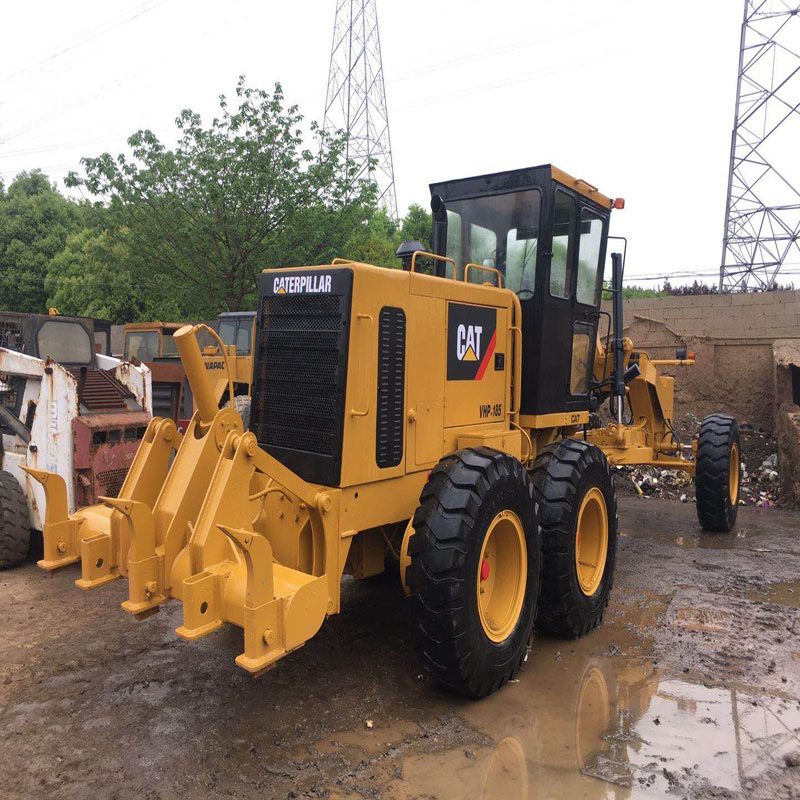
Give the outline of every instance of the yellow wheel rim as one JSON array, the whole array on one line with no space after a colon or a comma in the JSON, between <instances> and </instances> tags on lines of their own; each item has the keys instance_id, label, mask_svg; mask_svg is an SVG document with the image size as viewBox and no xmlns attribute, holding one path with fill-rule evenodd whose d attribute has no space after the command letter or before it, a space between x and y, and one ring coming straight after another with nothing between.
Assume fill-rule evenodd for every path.
<instances>
[{"instance_id":1,"label":"yellow wheel rim","mask_svg":"<svg viewBox=\"0 0 800 800\"><path fill-rule=\"evenodd\" d=\"M730 454L729 477L729 492L731 504L736 507L738 499L739 483L740 463L738 445L733 443Z\"/></svg>"},{"instance_id":2,"label":"yellow wheel rim","mask_svg":"<svg viewBox=\"0 0 800 800\"><path fill-rule=\"evenodd\" d=\"M579 510L576 529L575 560L578 583L585 596L592 596L601 584L606 563L608 544L608 517L605 499L601 490L597 487L592 487L584 497Z\"/></svg>"},{"instance_id":3,"label":"yellow wheel rim","mask_svg":"<svg viewBox=\"0 0 800 800\"><path fill-rule=\"evenodd\" d=\"M489 526L482 545L476 582L479 616L484 633L491 641L499 643L508 638L518 622L524 599L527 580L527 550L524 530L520 519L513 511L505 510L497 514Z\"/></svg>"}]
</instances>

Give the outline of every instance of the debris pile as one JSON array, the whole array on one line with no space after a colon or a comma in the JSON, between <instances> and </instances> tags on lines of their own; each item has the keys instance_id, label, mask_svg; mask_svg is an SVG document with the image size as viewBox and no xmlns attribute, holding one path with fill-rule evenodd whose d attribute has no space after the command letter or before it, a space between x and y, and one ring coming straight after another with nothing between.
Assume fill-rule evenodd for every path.
<instances>
[{"instance_id":1,"label":"debris pile","mask_svg":"<svg viewBox=\"0 0 800 800\"><path fill-rule=\"evenodd\" d=\"M740 504L769 508L777 504L779 495L779 481L777 444L773 436L762 429L758 429L746 422L740 425L741 463ZM648 497L655 497L679 500L683 502L695 502L694 480L684 471L648 466L616 466L616 484L618 493ZM698 432L701 421L692 414L687 414L678 427L682 442L689 443Z\"/></svg>"}]
</instances>

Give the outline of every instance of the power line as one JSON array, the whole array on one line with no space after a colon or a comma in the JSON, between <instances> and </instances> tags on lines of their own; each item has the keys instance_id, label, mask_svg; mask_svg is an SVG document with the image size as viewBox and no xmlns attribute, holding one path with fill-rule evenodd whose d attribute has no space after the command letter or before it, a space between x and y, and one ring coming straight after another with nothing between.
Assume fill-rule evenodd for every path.
<instances>
[{"instance_id":1,"label":"power line","mask_svg":"<svg viewBox=\"0 0 800 800\"><path fill-rule=\"evenodd\" d=\"M163 5L170 0L149 0L137 8L135 12L125 17L107 21L86 30L69 40L39 60L19 69L15 72L0 76L0 84L5 83L53 61L67 53L105 34L124 26Z\"/></svg>"}]
</instances>

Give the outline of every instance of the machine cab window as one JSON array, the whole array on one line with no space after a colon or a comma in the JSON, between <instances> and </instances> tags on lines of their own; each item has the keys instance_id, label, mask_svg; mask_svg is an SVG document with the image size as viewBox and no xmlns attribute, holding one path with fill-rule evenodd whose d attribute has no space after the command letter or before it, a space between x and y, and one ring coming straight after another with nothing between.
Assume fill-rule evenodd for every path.
<instances>
[{"instance_id":1,"label":"machine cab window","mask_svg":"<svg viewBox=\"0 0 800 800\"><path fill-rule=\"evenodd\" d=\"M556 190L555 195L553 222L552 249L549 283L550 294L557 297L568 298L570 289L569 282L569 266L571 262L573 233L576 208L575 199L564 191Z\"/></svg>"},{"instance_id":2,"label":"machine cab window","mask_svg":"<svg viewBox=\"0 0 800 800\"><path fill-rule=\"evenodd\" d=\"M600 262L603 246L606 222L600 215L585 206L581 211L576 298L579 303L596 307L599 305L602 282L601 266Z\"/></svg>"},{"instance_id":3,"label":"machine cab window","mask_svg":"<svg viewBox=\"0 0 800 800\"><path fill-rule=\"evenodd\" d=\"M515 292L534 293L541 194L536 188L527 191L449 202L446 209L446 241L445 254L457 263L457 279L463 279L467 264L499 270L504 275L504 285ZM466 278L471 282L481 283L494 280L487 270L471 269Z\"/></svg>"}]
</instances>

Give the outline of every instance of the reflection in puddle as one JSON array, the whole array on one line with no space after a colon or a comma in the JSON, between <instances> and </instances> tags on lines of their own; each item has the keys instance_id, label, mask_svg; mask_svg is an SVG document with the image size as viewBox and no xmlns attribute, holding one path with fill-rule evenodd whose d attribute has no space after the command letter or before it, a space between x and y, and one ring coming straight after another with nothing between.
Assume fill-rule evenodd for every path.
<instances>
[{"instance_id":1,"label":"reflection in puddle","mask_svg":"<svg viewBox=\"0 0 800 800\"><path fill-rule=\"evenodd\" d=\"M684 795L700 782L735 791L742 789L742 779L756 777L800 746L800 707L796 702L724 688L712 688L662 677L646 657L599 657L592 655L585 642L576 643L573 654L554 659L555 646L537 654L518 684L512 685L487 700L462 707L461 714L496 744L473 752L462 750L411 756L403 761L402 781L390 787L389 797L414 797L504 799L590 798L594 800L667 796L676 791Z\"/></svg>"},{"instance_id":2,"label":"reflection in puddle","mask_svg":"<svg viewBox=\"0 0 800 800\"><path fill-rule=\"evenodd\" d=\"M748 794L748 783L774 768L785 768L784 758L800 751L800 703L796 700L735 685L724 686L725 670L718 670L720 685L710 686L685 681L686 673L666 673L654 668L652 635L655 630L676 630L679 636L718 637L737 627L737 600L728 597L723 608L715 595L677 588L667 596L645 589L619 589L602 628L577 642L538 637L525 669L516 680L482 702L468 702L442 692L417 695L421 707L402 705L384 709L385 718L374 720L374 728L339 732L298 755L301 761L322 757L344 761L347 779L331 789L331 799L360 795L391 798L502 800L621 800L631 798L712 797L724 792ZM800 591L798 584L762 585L758 600L788 604Z\"/></svg>"}]
</instances>

